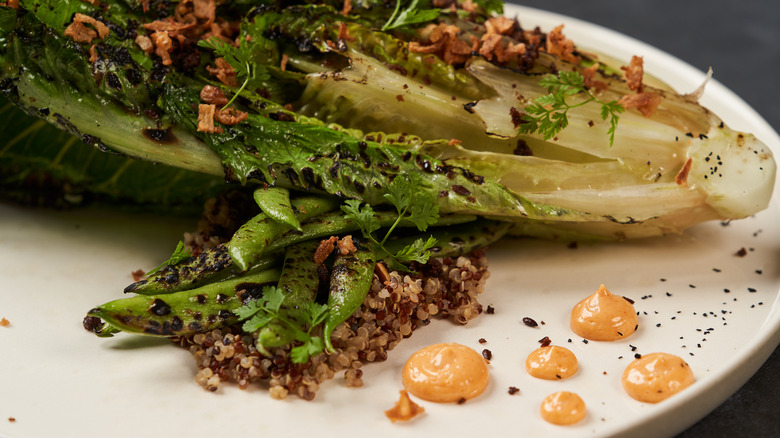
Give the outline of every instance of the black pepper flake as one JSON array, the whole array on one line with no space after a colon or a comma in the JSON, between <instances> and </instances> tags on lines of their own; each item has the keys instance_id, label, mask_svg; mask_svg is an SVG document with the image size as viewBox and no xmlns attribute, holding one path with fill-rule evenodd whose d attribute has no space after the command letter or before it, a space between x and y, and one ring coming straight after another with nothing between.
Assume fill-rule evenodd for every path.
<instances>
[{"instance_id":1,"label":"black pepper flake","mask_svg":"<svg viewBox=\"0 0 780 438\"><path fill-rule=\"evenodd\" d=\"M508 394L513 395L514 395L520 392L519 388L512 386L511 385L508 389Z\"/></svg>"},{"instance_id":2,"label":"black pepper flake","mask_svg":"<svg viewBox=\"0 0 780 438\"><path fill-rule=\"evenodd\" d=\"M715 272L720 273L721 271L721 269L717 268L715 268L711 269Z\"/></svg>"},{"instance_id":3,"label":"black pepper flake","mask_svg":"<svg viewBox=\"0 0 780 438\"><path fill-rule=\"evenodd\" d=\"M637 347L630 344L629 343L629 347L630 347L632 352L637 350Z\"/></svg>"},{"instance_id":4,"label":"black pepper flake","mask_svg":"<svg viewBox=\"0 0 780 438\"><path fill-rule=\"evenodd\" d=\"M481 344L485 344L487 342L485 338L481 338L477 341Z\"/></svg>"},{"instance_id":5,"label":"black pepper flake","mask_svg":"<svg viewBox=\"0 0 780 438\"><path fill-rule=\"evenodd\" d=\"M692 284L689 284L689 287L692 288L696 288L696 286Z\"/></svg>"},{"instance_id":6,"label":"black pepper flake","mask_svg":"<svg viewBox=\"0 0 780 438\"><path fill-rule=\"evenodd\" d=\"M490 305L488 305L486 309L486 313L491 315L495 313L495 309Z\"/></svg>"},{"instance_id":7,"label":"black pepper flake","mask_svg":"<svg viewBox=\"0 0 780 438\"><path fill-rule=\"evenodd\" d=\"M639 359L643 356L641 354L637 353L634 355L635 359Z\"/></svg>"},{"instance_id":8,"label":"black pepper flake","mask_svg":"<svg viewBox=\"0 0 780 438\"><path fill-rule=\"evenodd\" d=\"M762 273L762 270L758 269L760 270L755 270L755 273L759 275L763 274Z\"/></svg>"},{"instance_id":9,"label":"black pepper flake","mask_svg":"<svg viewBox=\"0 0 780 438\"><path fill-rule=\"evenodd\" d=\"M457 402L457 404L461 405L465 403L466 403L467 399L464 397L460 398Z\"/></svg>"},{"instance_id":10,"label":"black pepper flake","mask_svg":"<svg viewBox=\"0 0 780 438\"><path fill-rule=\"evenodd\" d=\"M666 296L670 297L673 295L667 291L666 294Z\"/></svg>"},{"instance_id":11,"label":"black pepper flake","mask_svg":"<svg viewBox=\"0 0 780 438\"><path fill-rule=\"evenodd\" d=\"M747 250L743 247L735 253L735 256L742 257L746 256L747 254Z\"/></svg>"},{"instance_id":12,"label":"black pepper flake","mask_svg":"<svg viewBox=\"0 0 780 438\"><path fill-rule=\"evenodd\" d=\"M526 326L533 327L537 327L538 325L538 323L533 319L529 317L523 317L522 321Z\"/></svg>"},{"instance_id":13,"label":"black pepper flake","mask_svg":"<svg viewBox=\"0 0 780 438\"><path fill-rule=\"evenodd\" d=\"M588 344L588 340L587 339L583 339L582 341L584 344Z\"/></svg>"},{"instance_id":14,"label":"black pepper flake","mask_svg":"<svg viewBox=\"0 0 780 438\"><path fill-rule=\"evenodd\" d=\"M545 347L551 345L551 341L549 337L545 336L545 337L541 339L538 342L542 345L540 346Z\"/></svg>"},{"instance_id":15,"label":"black pepper flake","mask_svg":"<svg viewBox=\"0 0 780 438\"><path fill-rule=\"evenodd\" d=\"M630 298L623 296L623 298L631 304L635 304L635 301Z\"/></svg>"},{"instance_id":16,"label":"black pepper flake","mask_svg":"<svg viewBox=\"0 0 780 438\"><path fill-rule=\"evenodd\" d=\"M754 293L758 290L754 289L756 288L748 287L748 292L753 293Z\"/></svg>"},{"instance_id":17,"label":"black pepper flake","mask_svg":"<svg viewBox=\"0 0 780 438\"><path fill-rule=\"evenodd\" d=\"M656 326L657 327L661 327L661 323L657 323Z\"/></svg>"},{"instance_id":18,"label":"black pepper flake","mask_svg":"<svg viewBox=\"0 0 780 438\"><path fill-rule=\"evenodd\" d=\"M483 349L481 354L485 359L489 361L492 360L492 354L491 350L487 349Z\"/></svg>"}]
</instances>

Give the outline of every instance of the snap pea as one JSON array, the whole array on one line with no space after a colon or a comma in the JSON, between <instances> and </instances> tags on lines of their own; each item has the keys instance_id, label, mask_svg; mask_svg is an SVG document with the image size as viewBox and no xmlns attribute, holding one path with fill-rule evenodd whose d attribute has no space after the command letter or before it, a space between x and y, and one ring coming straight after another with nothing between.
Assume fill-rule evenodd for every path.
<instances>
[{"instance_id":1,"label":"snap pea","mask_svg":"<svg viewBox=\"0 0 780 438\"><path fill-rule=\"evenodd\" d=\"M261 213L248 221L237 230L228 244L228 251L234 265L241 271L246 271L265 253L269 245L280 235L292 229L290 225L274 220L265 213ZM299 221L303 221L335 209L338 205L338 201L334 198L329 198L309 196L293 199L292 204L297 212L296 216Z\"/></svg>"},{"instance_id":2,"label":"snap pea","mask_svg":"<svg viewBox=\"0 0 780 438\"><path fill-rule=\"evenodd\" d=\"M220 244L203 252L200 256L191 258L173 266L169 266L152 276L131 284L125 288L124 292L131 292L148 295L167 293L189 289L204 284L225 279L236 274L235 269L228 269L234 266L228 244ZM306 196L295 199L291 202L299 220L306 220L323 212L335 209L339 205L333 199L315 196ZM258 272L270 268L280 262L276 253L284 248L276 244L271 251L265 247L265 251L251 256L252 262L251 269L245 272L250 273ZM295 231L284 227L284 230Z\"/></svg>"},{"instance_id":3,"label":"snap pea","mask_svg":"<svg viewBox=\"0 0 780 438\"><path fill-rule=\"evenodd\" d=\"M432 236L437 239L437 245L430 249L431 257L459 256L470 253L476 249L492 244L505 235L514 223L480 218L474 222L448 227L435 227L429 229ZM384 247L390 252L394 253L413 242L421 236L415 235L388 239Z\"/></svg>"},{"instance_id":4,"label":"snap pea","mask_svg":"<svg viewBox=\"0 0 780 438\"><path fill-rule=\"evenodd\" d=\"M357 251L344 255L337 253L334 262L331 275L328 302L328 313L324 323L323 336L327 350L332 352L334 349L330 338L334 329L349 318L362 304L370 288L376 263L376 255L369 245L361 245L358 240L354 239Z\"/></svg>"},{"instance_id":5,"label":"snap pea","mask_svg":"<svg viewBox=\"0 0 780 438\"><path fill-rule=\"evenodd\" d=\"M283 188L267 187L261 187L254 191L253 196L255 201L262 211L269 217L277 222L285 224L294 229L300 230L300 222L291 203L289 190Z\"/></svg>"},{"instance_id":6,"label":"snap pea","mask_svg":"<svg viewBox=\"0 0 780 438\"><path fill-rule=\"evenodd\" d=\"M149 295L167 293L191 288L203 284L228 278L234 275L233 263L226 244L222 244L208 250L199 256L163 270L151 277L132 284L125 288L125 292L132 292ZM358 225L339 211L332 211L311 218L301 224L301 231L289 229L275 238L264 246L255 246L254 250L264 252L250 255L254 262L252 268L246 273L257 272L280 263L278 254L291 244L317 238L360 230ZM474 222L476 215L441 215L435 228L451 225ZM376 214L381 226L389 226L397 219L396 212L381 211ZM401 221L400 227L414 227L415 225L409 221ZM300 211L309 206L298 206L299 214L309 214L311 210Z\"/></svg>"},{"instance_id":7,"label":"snap pea","mask_svg":"<svg viewBox=\"0 0 780 438\"><path fill-rule=\"evenodd\" d=\"M316 238L342 234L359 230L358 224L353 220L346 217L343 213L335 211L321 215L302 224L302 232L290 231L281 235L272 243L268 246L267 250L275 250L293 243ZM453 214L440 216L439 220L435 226L447 226L475 221L477 216ZM379 211L375 216L383 227L392 225L398 217L396 212L386 211ZM417 227L412 221L402 220L398 227Z\"/></svg>"},{"instance_id":8,"label":"snap pea","mask_svg":"<svg viewBox=\"0 0 780 438\"><path fill-rule=\"evenodd\" d=\"M314 260L314 254L319 244L315 239L289 246L286 250L284 264L278 286L285 295L284 307L291 308L299 308L315 300L319 286L319 278L317 272L317 265ZM259 331L257 342L267 349L286 345L294 340L294 333L287 329L280 323L270 323Z\"/></svg>"},{"instance_id":9,"label":"snap pea","mask_svg":"<svg viewBox=\"0 0 780 438\"><path fill-rule=\"evenodd\" d=\"M264 286L276 283L280 276L280 269L269 269L256 274L244 276L202 286L198 288L168 294L147 296L141 295L112 301L90 310L88 316L102 319L111 327L127 332L161 336L187 335L206 331L237 322L239 318L232 312L250 299L256 298Z\"/></svg>"},{"instance_id":10,"label":"snap pea","mask_svg":"<svg viewBox=\"0 0 780 438\"><path fill-rule=\"evenodd\" d=\"M166 294L189 289L231 277L236 273L231 269L232 261L228 253L227 245L220 244L203 252L200 256L191 258L179 264L167 267L156 274L148 278L131 284L124 289L125 294L131 292L144 295ZM256 260L255 264L247 274L260 272L275 266L280 263L279 256L273 252Z\"/></svg>"}]
</instances>

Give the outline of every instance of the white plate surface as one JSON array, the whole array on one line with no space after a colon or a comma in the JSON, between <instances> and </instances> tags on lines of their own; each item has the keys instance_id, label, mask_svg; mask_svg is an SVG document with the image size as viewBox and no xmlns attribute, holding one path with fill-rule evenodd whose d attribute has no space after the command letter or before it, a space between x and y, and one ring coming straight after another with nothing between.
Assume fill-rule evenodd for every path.
<instances>
[{"instance_id":1,"label":"white plate surface","mask_svg":"<svg viewBox=\"0 0 780 438\"><path fill-rule=\"evenodd\" d=\"M126 335L101 340L82 330L81 320L88 308L119 297L133 270L153 266L168 255L183 231L192 229L195 222L103 211L50 212L0 205L0 316L9 319L11 327L0 328L0 436L13 438L108 436L115 437L162 436L349 436L442 436L446 433L467 436L513 432L527 436L666 436L686 428L722 402L754 373L780 341L780 209L774 200L769 209L751 218L726 225L711 223L695 227L683 235L639 241L567 247L566 243L521 240L503 243L489 250L492 275L481 303L495 307L495 315L484 314L465 327L437 320L400 344L385 363L364 366L364 388L347 389L340 376L323 386L314 401L273 401L261 387L242 391L228 384L215 394L205 391L194 382L195 367L188 353L162 340ZM407 424L391 424L382 413L397 400L402 362L416 349L437 342L456 342L493 352L491 385L485 394L463 405L439 405L422 402L427 414ZM658 50L600 27L550 13L507 5L508 15L518 14L525 28L539 24L545 31L565 22L565 32L583 47L595 47L626 60L635 54L644 56L646 70L684 92L695 90L705 74ZM640 331L622 342L585 344L567 328L570 306L594 291L602 282L615 293L633 298L640 313ZM635 354L659 351L680 355L691 365L697 379L692 387L657 405L635 402L622 391L619 376ZM780 155L780 138L762 118L716 81L710 82L702 102L735 128L753 132ZM524 358L544 335L576 352L581 368L571 379L555 382L535 380L524 371ZM544 396L561 389L579 393L589 406L586 420L572 427L546 425L537 412ZM521 322L525 315L545 324L531 329ZM516 395L506 393L510 385L521 389ZM744 257L734 256L742 247L748 251Z\"/></svg>"}]
</instances>

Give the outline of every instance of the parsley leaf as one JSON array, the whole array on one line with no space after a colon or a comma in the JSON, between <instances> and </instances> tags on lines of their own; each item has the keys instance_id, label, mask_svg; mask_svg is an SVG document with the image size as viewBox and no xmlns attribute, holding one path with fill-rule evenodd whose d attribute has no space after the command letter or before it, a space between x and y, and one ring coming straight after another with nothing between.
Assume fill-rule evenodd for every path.
<instances>
[{"instance_id":1,"label":"parsley leaf","mask_svg":"<svg viewBox=\"0 0 780 438\"><path fill-rule=\"evenodd\" d=\"M529 134L538 132L546 140L553 138L569 125L567 114L569 110L591 102L595 102L601 105L600 115L603 121L609 119L610 127L607 132L612 147L614 140L615 132L619 119L619 115L626 109L616 101L605 102L597 98L584 84L584 78L580 73L573 71L561 71L558 75L548 74L542 77L539 84L548 91L547 95L539 96L529 105L525 107L526 114L522 116L523 123L519 125L518 130L519 134ZM581 93L585 95L585 100L575 104L569 104L565 98Z\"/></svg>"},{"instance_id":2,"label":"parsley leaf","mask_svg":"<svg viewBox=\"0 0 780 438\"><path fill-rule=\"evenodd\" d=\"M361 201L352 199L351 200L347 200L341 208L348 218L353 219L359 226L363 235L366 236L370 236L381 227L380 226L378 219L376 219L374 211L368 204L361 206Z\"/></svg>"},{"instance_id":3,"label":"parsley leaf","mask_svg":"<svg viewBox=\"0 0 780 438\"><path fill-rule=\"evenodd\" d=\"M414 243L405 247L395 254L395 259L400 262L410 262L414 261L422 264L427 263L430 257L430 249L434 247L437 243L437 241L433 236L429 236L427 240L420 238L416 239Z\"/></svg>"},{"instance_id":4,"label":"parsley leaf","mask_svg":"<svg viewBox=\"0 0 780 438\"><path fill-rule=\"evenodd\" d=\"M415 189L419 183L414 176L410 177L399 175L387 187L387 192L384 196L396 209L398 215L394 223L389 227L381 241L377 240L373 234L381 227L372 207L357 200L347 200L341 208L347 217L355 221L360 228L363 235L377 248L377 252L387 254L390 258L391 265L398 266L414 261L426 263L430 256L430 249L436 245L436 239L431 236L427 241L420 239L400 250L396 254L392 254L383 246L399 223L403 220L411 221L421 231L425 231L429 225L435 224L439 217L437 204L423 191Z\"/></svg>"},{"instance_id":5,"label":"parsley leaf","mask_svg":"<svg viewBox=\"0 0 780 438\"><path fill-rule=\"evenodd\" d=\"M328 306L311 302L301 307L284 307L284 302L287 297L279 287L269 286L263 289L263 295L258 299L247 303L234 311L240 321L244 321L242 328L245 332L254 332L274 323L288 331L296 341L300 343L291 349L291 356L293 363L307 363L310 357L321 353L324 349L324 342L320 336L312 336L312 330L323 322L327 316ZM258 345L258 349L264 350L263 345Z\"/></svg>"},{"instance_id":6,"label":"parsley leaf","mask_svg":"<svg viewBox=\"0 0 780 438\"><path fill-rule=\"evenodd\" d=\"M167 266L174 266L179 263L188 258L192 256L190 249L185 247L183 242L179 241L173 253L168 260L165 261L158 266L147 273L146 276L149 277L157 273L161 270Z\"/></svg>"},{"instance_id":7,"label":"parsley leaf","mask_svg":"<svg viewBox=\"0 0 780 438\"><path fill-rule=\"evenodd\" d=\"M414 24L419 24L436 19L440 13L440 9L428 9L430 2L423 0L411 0L408 3L402 0L397 0L395 8L391 16L381 29L383 31L400 28ZM407 3L404 7L403 3Z\"/></svg>"}]
</instances>

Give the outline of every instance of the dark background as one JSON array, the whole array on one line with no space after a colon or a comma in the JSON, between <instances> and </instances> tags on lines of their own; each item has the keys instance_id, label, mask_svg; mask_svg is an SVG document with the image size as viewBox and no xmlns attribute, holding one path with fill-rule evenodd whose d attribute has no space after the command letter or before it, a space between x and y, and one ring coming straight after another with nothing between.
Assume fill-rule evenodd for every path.
<instances>
[{"instance_id":1,"label":"dark background","mask_svg":"<svg viewBox=\"0 0 780 438\"><path fill-rule=\"evenodd\" d=\"M715 78L742 98L760 114L776 131L780 126L780 92L780 0L710 0L704 1L670 0L517 0L509 2L571 16L615 30L656 47L704 71L712 67ZM735 394L709 415L678 436L683 438L714 437L780 437L780 349L778 349L752 378ZM533 23L524 23L520 23L530 27Z\"/></svg>"}]
</instances>

